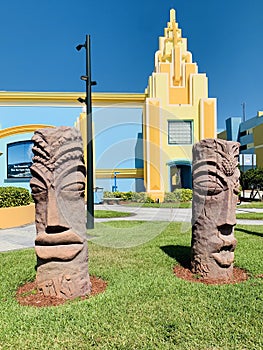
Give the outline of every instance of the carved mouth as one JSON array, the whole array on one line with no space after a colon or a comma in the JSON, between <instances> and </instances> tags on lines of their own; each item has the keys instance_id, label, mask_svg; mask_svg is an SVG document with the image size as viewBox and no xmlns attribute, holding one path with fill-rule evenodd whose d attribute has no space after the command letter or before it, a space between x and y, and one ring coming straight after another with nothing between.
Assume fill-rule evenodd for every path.
<instances>
[{"instance_id":1,"label":"carved mouth","mask_svg":"<svg viewBox=\"0 0 263 350\"><path fill-rule=\"evenodd\" d=\"M48 234L45 232L38 234L35 240L35 250L38 257L45 260L54 259L66 260L70 260L74 258L83 248L84 239L72 231L68 230L60 233L56 233Z\"/></svg>"},{"instance_id":2,"label":"carved mouth","mask_svg":"<svg viewBox=\"0 0 263 350\"><path fill-rule=\"evenodd\" d=\"M234 252L232 252L227 250L223 250L217 253L213 253L212 255L215 260L218 264L220 266L225 268L231 266L232 263L233 265L234 259Z\"/></svg>"}]
</instances>

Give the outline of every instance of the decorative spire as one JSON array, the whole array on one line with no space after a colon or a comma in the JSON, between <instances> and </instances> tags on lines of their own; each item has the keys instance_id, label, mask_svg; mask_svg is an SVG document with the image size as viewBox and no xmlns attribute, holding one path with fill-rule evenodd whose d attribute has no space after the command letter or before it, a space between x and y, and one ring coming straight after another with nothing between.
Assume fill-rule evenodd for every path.
<instances>
[{"instance_id":1,"label":"decorative spire","mask_svg":"<svg viewBox=\"0 0 263 350\"><path fill-rule=\"evenodd\" d=\"M179 27L176 21L176 12L173 8L170 11L170 20L167 24L167 26L164 30L164 36L159 38L159 49L156 56L155 63L155 72L161 72L161 64L170 64L171 80L172 78L171 84L176 87L177 86L185 86L185 83L183 75L184 69L185 64L192 63L192 57L191 53L187 49L187 39L182 37L182 31Z\"/></svg>"},{"instance_id":2,"label":"decorative spire","mask_svg":"<svg viewBox=\"0 0 263 350\"><path fill-rule=\"evenodd\" d=\"M176 13L174 9L171 9L170 12L170 22L176 22Z\"/></svg>"},{"instance_id":3,"label":"decorative spire","mask_svg":"<svg viewBox=\"0 0 263 350\"><path fill-rule=\"evenodd\" d=\"M170 11L170 20L167 24L167 26L164 30L164 36L160 38L160 47L159 62L172 62L172 52L175 48L176 46L182 42L181 29L178 28L178 24L176 21L176 12L173 8Z\"/></svg>"}]
</instances>

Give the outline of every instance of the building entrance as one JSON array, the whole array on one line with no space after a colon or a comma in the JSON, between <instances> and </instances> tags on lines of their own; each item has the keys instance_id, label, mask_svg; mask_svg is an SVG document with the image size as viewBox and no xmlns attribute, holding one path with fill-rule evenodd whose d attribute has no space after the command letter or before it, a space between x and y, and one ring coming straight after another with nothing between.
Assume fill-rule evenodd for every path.
<instances>
[{"instance_id":1,"label":"building entrance","mask_svg":"<svg viewBox=\"0 0 263 350\"><path fill-rule=\"evenodd\" d=\"M178 165L174 165L170 166L170 186L172 192L176 189L181 188L192 188L192 184L191 165L189 164L176 164Z\"/></svg>"}]
</instances>

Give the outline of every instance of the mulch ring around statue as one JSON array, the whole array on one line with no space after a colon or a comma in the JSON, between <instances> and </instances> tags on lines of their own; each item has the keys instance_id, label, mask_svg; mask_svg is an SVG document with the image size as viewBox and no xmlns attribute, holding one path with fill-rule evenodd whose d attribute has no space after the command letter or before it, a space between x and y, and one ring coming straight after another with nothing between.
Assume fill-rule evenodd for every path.
<instances>
[{"instance_id":1,"label":"mulch ring around statue","mask_svg":"<svg viewBox=\"0 0 263 350\"><path fill-rule=\"evenodd\" d=\"M43 295L43 293L38 291L37 286L35 280L34 282L29 282L18 288L16 295L16 298L20 305L27 306L41 307L56 306L63 304L69 301L71 299L63 299L55 297L48 297ZM102 293L106 290L107 284L103 279L94 276L90 276L90 280L92 284L92 291L90 295L85 297L80 297L76 299L80 300L84 300L89 298L97 294Z\"/></svg>"},{"instance_id":2,"label":"mulch ring around statue","mask_svg":"<svg viewBox=\"0 0 263 350\"><path fill-rule=\"evenodd\" d=\"M186 280L190 282L194 282L212 285L234 284L239 283L245 281L249 278L248 273L244 270L240 268L236 267L233 268L233 276L231 279L223 280L205 278L199 275L192 273L190 269L188 267L180 265L176 265L173 269L174 274L179 278Z\"/></svg>"}]
</instances>

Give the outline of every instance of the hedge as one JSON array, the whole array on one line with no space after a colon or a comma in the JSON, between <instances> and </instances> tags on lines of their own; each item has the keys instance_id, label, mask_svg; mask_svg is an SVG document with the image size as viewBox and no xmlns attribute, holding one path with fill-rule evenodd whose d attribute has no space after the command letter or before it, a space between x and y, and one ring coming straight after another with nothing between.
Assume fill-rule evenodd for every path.
<instances>
[{"instance_id":1,"label":"hedge","mask_svg":"<svg viewBox=\"0 0 263 350\"><path fill-rule=\"evenodd\" d=\"M126 192L118 192L120 191L114 192L104 191L103 196L105 198L120 198L124 201L130 201L140 203L150 203L155 202L144 192L130 192L132 191Z\"/></svg>"},{"instance_id":2,"label":"hedge","mask_svg":"<svg viewBox=\"0 0 263 350\"><path fill-rule=\"evenodd\" d=\"M164 198L164 202L187 202L192 200L192 190L190 189L176 189L175 191L171 192L166 192Z\"/></svg>"},{"instance_id":3,"label":"hedge","mask_svg":"<svg viewBox=\"0 0 263 350\"><path fill-rule=\"evenodd\" d=\"M18 187L0 187L0 208L12 207L28 205L32 202L32 198L30 193L27 189Z\"/></svg>"},{"instance_id":4,"label":"hedge","mask_svg":"<svg viewBox=\"0 0 263 350\"><path fill-rule=\"evenodd\" d=\"M113 192L105 191L103 195L105 199L106 198L120 198L124 201L128 200L133 202L142 203L152 203L155 201L151 198L150 198L148 194L144 192ZM177 189L173 192L166 192L164 198L164 202L187 202L192 200L192 190L190 189Z\"/></svg>"}]
</instances>

